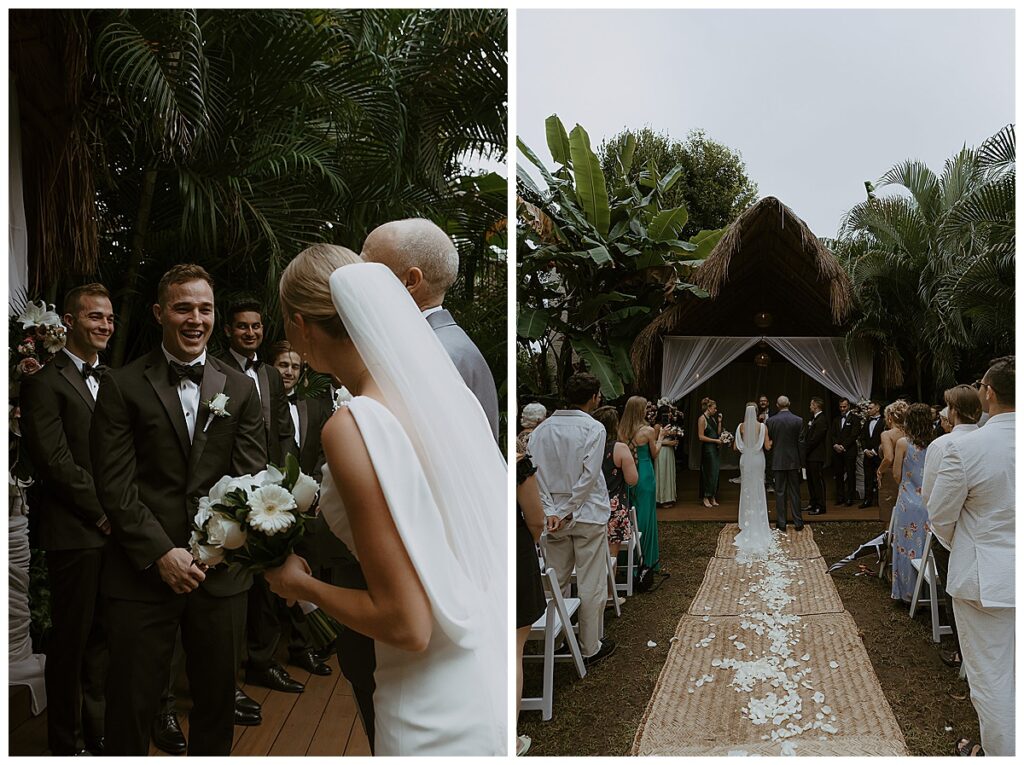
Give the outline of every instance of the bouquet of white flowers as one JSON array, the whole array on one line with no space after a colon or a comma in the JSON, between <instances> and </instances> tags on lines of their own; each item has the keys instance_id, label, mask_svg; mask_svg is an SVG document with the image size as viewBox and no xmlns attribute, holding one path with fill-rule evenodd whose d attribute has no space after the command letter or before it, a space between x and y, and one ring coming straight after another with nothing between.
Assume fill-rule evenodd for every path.
<instances>
[{"instance_id":1,"label":"bouquet of white flowers","mask_svg":"<svg viewBox=\"0 0 1024 765\"><path fill-rule=\"evenodd\" d=\"M729 431L724 431L720 437L723 445L730 445L734 439L732 435Z\"/></svg>"},{"instance_id":2,"label":"bouquet of white flowers","mask_svg":"<svg viewBox=\"0 0 1024 765\"><path fill-rule=\"evenodd\" d=\"M304 534L307 525L316 515L311 512L319 490L318 482L302 472L294 455L288 454L283 471L273 465L256 475L224 476L210 490L209 495L199 498L189 546L195 559L206 566L238 565L249 571L257 572L282 565ZM312 604L303 602L298 605L309 625L314 649L326 646L337 637L338 624Z\"/></svg>"}]
</instances>

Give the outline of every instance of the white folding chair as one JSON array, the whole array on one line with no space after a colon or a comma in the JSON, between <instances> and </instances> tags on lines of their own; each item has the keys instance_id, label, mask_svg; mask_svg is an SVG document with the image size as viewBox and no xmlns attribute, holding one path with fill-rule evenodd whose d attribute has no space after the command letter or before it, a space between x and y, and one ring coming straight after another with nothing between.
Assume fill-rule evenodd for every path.
<instances>
[{"instance_id":1,"label":"white folding chair","mask_svg":"<svg viewBox=\"0 0 1024 765\"><path fill-rule=\"evenodd\" d=\"M621 617L621 611L619 603L618 592L615 580L615 572L616 560L612 555L607 555L608 568L607 573L611 604L613 605L615 613L617 617Z\"/></svg>"},{"instance_id":2,"label":"white folding chair","mask_svg":"<svg viewBox=\"0 0 1024 765\"><path fill-rule=\"evenodd\" d=\"M637 561L637 551L642 535L638 528L637 521L637 517L635 507L631 507L629 511L632 532L630 538L626 543L625 551L626 559L626 571L625 582L616 584L616 591L625 593L628 598L634 594L634 574Z\"/></svg>"},{"instance_id":3,"label":"white folding chair","mask_svg":"<svg viewBox=\"0 0 1024 765\"><path fill-rule=\"evenodd\" d=\"M522 698L520 707L522 711L539 710L542 714L542 720L547 721L553 717L553 683L554 665L557 660L573 661L580 679L586 676L586 670L571 619L579 608L580 602L579 598L563 598L560 585L553 568L548 567L544 573L549 597L544 614L532 625L528 640L544 640L544 651L542 655L524 655L524 661L543 661L542 696ZM564 642L569 652L568 656L556 657L554 651L559 634L564 637Z\"/></svg>"},{"instance_id":4,"label":"white folding chair","mask_svg":"<svg viewBox=\"0 0 1024 765\"><path fill-rule=\"evenodd\" d=\"M939 644L941 635L953 634L950 626L940 625L938 603L938 576L934 558L931 551L934 536L930 531L927 536L921 557L911 560L911 564L917 572L914 590L910 606L910 617L914 618L918 606L922 604L929 604L932 626L932 641ZM924 584L928 585L928 598L920 598Z\"/></svg>"},{"instance_id":5,"label":"white folding chair","mask_svg":"<svg viewBox=\"0 0 1024 765\"><path fill-rule=\"evenodd\" d=\"M888 528L887 532L888 536L888 543L882 550L880 555L878 573L877 575L879 579L883 579L888 568L894 565L894 556L892 552L892 548L895 543L895 517L896 509L894 505L892 509ZM892 578L890 574L890 582Z\"/></svg>"}]
</instances>

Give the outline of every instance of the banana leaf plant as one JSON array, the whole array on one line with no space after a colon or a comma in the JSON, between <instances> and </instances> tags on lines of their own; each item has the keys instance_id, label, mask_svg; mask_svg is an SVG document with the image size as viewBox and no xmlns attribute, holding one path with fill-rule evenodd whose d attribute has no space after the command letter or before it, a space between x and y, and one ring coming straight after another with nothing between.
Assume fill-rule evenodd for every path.
<instances>
[{"instance_id":1,"label":"banana leaf plant","mask_svg":"<svg viewBox=\"0 0 1024 765\"><path fill-rule=\"evenodd\" d=\"M662 201L681 175L678 165L662 175L652 161L634 181L628 179L635 142L619 153L615 178L606 178L586 130L578 124L568 133L556 114L546 120L547 146L557 167L552 171L521 139L517 143L520 152L539 172L543 187L523 167L517 165L518 343L535 367L535 376L520 383L531 395L543 396L561 392L578 359L600 380L605 399L620 398L635 380L629 350L640 331L683 292L706 298L707 294L687 280L690 269L701 263L725 230L703 231L686 241L678 238L689 217L684 206L665 208Z\"/></svg>"}]
</instances>

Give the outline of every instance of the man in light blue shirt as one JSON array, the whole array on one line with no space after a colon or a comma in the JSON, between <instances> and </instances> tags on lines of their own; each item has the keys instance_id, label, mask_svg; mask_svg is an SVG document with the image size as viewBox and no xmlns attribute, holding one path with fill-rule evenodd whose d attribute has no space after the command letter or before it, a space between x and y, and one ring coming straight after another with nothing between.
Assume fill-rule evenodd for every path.
<instances>
[{"instance_id":1,"label":"man in light blue shirt","mask_svg":"<svg viewBox=\"0 0 1024 765\"><path fill-rule=\"evenodd\" d=\"M570 408L557 410L534 430L530 438L529 451L538 470L537 475L541 498L547 520L546 543L546 561L555 571L559 583L567 585L575 565L580 601L579 619L581 650L588 666L610 655L616 646L610 639L602 641L604 608L607 597L607 558L609 554L607 529L610 513L610 503L602 468L606 436L605 428L589 414L601 404L600 382L590 373L577 373L570 378L566 387L566 397Z\"/></svg>"}]
</instances>

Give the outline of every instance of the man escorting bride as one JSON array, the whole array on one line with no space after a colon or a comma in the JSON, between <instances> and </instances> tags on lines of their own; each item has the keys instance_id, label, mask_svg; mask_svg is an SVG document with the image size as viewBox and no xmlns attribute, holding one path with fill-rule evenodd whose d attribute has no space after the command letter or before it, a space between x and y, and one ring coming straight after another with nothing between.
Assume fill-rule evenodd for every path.
<instances>
[{"instance_id":1,"label":"man escorting bride","mask_svg":"<svg viewBox=\"0 0 1024 765\"><path fill-rule=\"evenodd\" d=\"M285 598L312 601L345 625L376 640L374 753L378 755L499 755L507 753L506 467L484 412L401 281L385 265L362 262L354 252L334 245L317 245L302 252L282 274L280 290L288 340L315 370L334 375L355 396L324 425L322 439L326 460L319 509L333 532L354 551L365 575L367 590L338 587L316 580L302 558L295 556L265 575L273 591Z\"/></svg>"},{"instance_id":2,"label":"man escorting bride","mask_svg":"<svg viewBox=\"0 0 1024 765\"><path fill-rule=\"evenodd\" d=\"M768 551L772 538L768 520L768 513L764 480L765 468L765 449L771 449L772 443L767 431L767 425L758 420L758 406L751 401L746 407L744 420L737 428L733 448L741 453L740 464L741 487L738 518L740 532L733 541L737 549L737 560L741 562L764 558Z\"/></svg>"}]
</instances>

